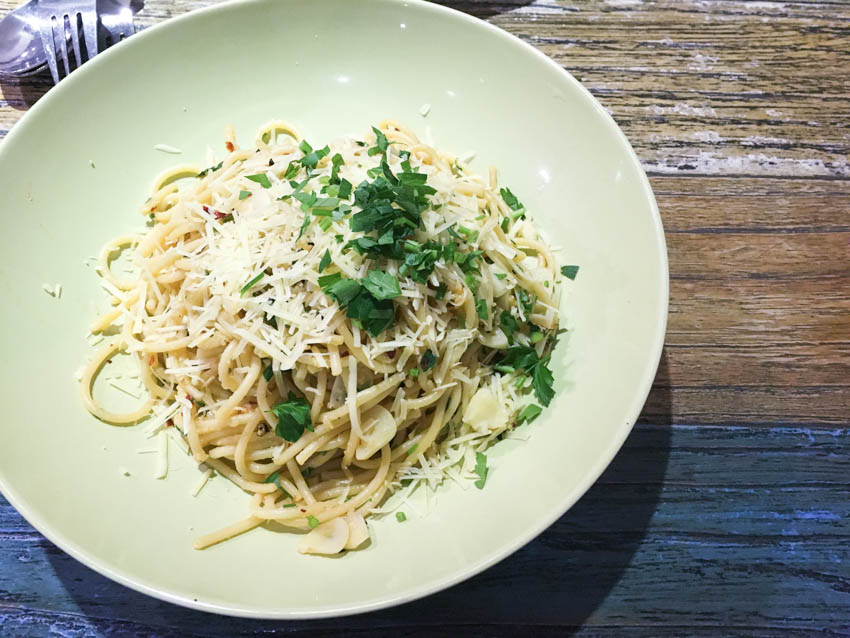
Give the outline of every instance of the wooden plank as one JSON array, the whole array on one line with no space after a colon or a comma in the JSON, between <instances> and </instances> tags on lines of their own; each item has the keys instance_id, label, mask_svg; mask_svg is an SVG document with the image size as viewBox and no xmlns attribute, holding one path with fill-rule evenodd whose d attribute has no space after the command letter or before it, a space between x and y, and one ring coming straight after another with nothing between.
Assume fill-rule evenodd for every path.
<instances>
[{"instance_id":1,"label":"wooden plank","mask_svg":"<svg viewBox=\"0 0 850 638\"><path fill-rule=\"evenodd\" d=\"M850 186L841 181L806 178L796 179L728 177L658 176L650 178L662 216L666 233L696 233L719 234L726 232L756 234L771 233L850 232Z\"/></svg>"},{"instance_id":2,"label":"wooden plank","mask_svg":"<svg viewBox=\"0 0 850 638\"><path fill-rule=\"evenodd\" d=\"M345 619L344 626L351 635L448 635L459 630L503 637L532 629L553 634L581 625L587 635L714 635L721 622L726 634L762 636L823 630L825 636L850 631L850 579L844 566L850 559L850 501L847 496L850 461L846 454L850 429L821 430L778 428L771 431L742 427L657 427L638 425L618 457L584 498L541 537L486 573L435 596L394 609ZM6 632L16 627L44 634L67 630L124 635L153 633L164 636L201 636L239 636L283 630L292 635L328 635L340 627L338 620L279 623L220 618L177 608L120 587L75 562L31 531L2 536L0 547L0 622ZM4 503L0 504L0 529L17 529L16 514Z\"/></svg>"},{"instance_id":3,"label":"wooden plank","mask_svg":"<svg viewBox=\"0 0 850 638\"><path fill-rule=\"evenodd\" d=\"M825 233L772 234L734 233L712 234L674 233L667 237L668 256L675 269L670 276L676 279L693 281L712 280L761 279L781 280L796 279L815 279L840 281L850 279L850 230ZM777 282L777 286L784 286L784 282Z\"/></svg>"},{"instance_id":4,"label":"wooden plank","mask_svg":"<svg viewBox=\"0 0 850 638\"><path fill-rule=\"evenodd\" d=\"M850 316L848 302L850 298L850 278L842 277L833 279L815 279L809 280L789 279L778 282L760 279L734 279L695 281L672 278L670 288L671 302L666 343L677 346L736 345L742 346L840 343L847 343L850 332Z\"/></svg>"}]
</instances>

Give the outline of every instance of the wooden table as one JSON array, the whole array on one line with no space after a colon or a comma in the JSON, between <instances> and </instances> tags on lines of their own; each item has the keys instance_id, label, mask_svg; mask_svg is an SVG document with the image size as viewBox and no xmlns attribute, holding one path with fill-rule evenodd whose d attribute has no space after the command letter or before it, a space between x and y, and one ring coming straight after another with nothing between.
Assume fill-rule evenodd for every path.
<instances>
[{"instance_id":1,"label":"wooden table","mask_svg":"<svg viewBox=\"0 0 850 638\"><path fill-rule=\"evenodd\" d=\"M445 592L396 609L339 620L279 623L220 618L172 606L116 585L73 560L42 538L0 497L0 635L229 636L280 633L335 636L342 627L351 635L451 636L474 633L505 637L532 630L538 635L648 636L709 635L850 635L850 125L850 5L834 1L752 2L742 0L470 1L449 4L484 18L540 48L584 83L615 117L636 149L656 193L666 229L671 271L671 304L665 354L641 420L609 470L570 512L533 543L488 571ZM44 77L18 84L2 84L0 137L50 85ZM145 26L209 3L189 0L149 0L140 18ZM0 14L17 2L0 0Z\"/></svg>"}]
</instances>

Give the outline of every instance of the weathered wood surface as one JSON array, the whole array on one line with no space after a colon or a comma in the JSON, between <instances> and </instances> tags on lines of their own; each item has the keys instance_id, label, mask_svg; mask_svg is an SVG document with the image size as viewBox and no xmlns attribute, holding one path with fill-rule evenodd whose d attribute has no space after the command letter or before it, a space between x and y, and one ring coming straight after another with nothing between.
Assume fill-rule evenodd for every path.
<instances>
[{"instance_id":1,"label":"weathered wood surface","mask_svg":"<svg viewBox=\"0 0 850 638\"><path fill-rule=\"evenodd\" d=\"M520 553L464 585L399 609L341 621L280 624L215 619L147 599L92 574L35 534L8 506L0 509L0 635L243 635L304 630L319 636L345 627L351 634L446 635L477 629L489 635L513 635L531 627L542 635L561 635L569 627L584 635L850 635L850 523L847 454L850 450L850 16L850 3L725 0L574 0L444 0L447 4L488 20L536 46L581 79L621 125L651 178L665 225L671 266L671 306L665 355L640 425L604 479L559 523ZM0 85L0 138L50 85L44 77ZM207 4L208 0L149 0L138 20L145 26ZM13 0L0 0L0 13L13 6Z\"/></svg>"}]
</instances>

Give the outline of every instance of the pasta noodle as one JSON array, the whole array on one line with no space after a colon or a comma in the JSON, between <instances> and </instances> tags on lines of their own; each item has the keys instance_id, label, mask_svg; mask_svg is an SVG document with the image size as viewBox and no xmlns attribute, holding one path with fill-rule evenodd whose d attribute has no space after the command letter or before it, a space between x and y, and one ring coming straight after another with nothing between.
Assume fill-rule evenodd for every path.
<instances>
[{"instance_id":1,"label":"pasta noodle","mask_svg":"<svg viewBox=\"0 0 850 638\"><path fill-rule=\"evenodd\" d=\"M327 554L355 547L369 537L364 518L383 511L384 496L402 487L435 486L445 478L470 477L482 488L487 474L485 448L517 425L534 418L553 396L548 359L558 331L560 275L555 258L511 190L498 188L495 168L484 179L473 174L461 160L421 143L408 128L386 120L361 139L343 139L315 150L289 124L275 121L263 127L252 147L240 148L231 129L226 134L227 157L204 171L185 164L159 175L142 212L150 218L145 231L116 238L102 250L98 268L112 307L92 324L92 331L117 335L90 361L80 380L84 405L97 418L119 426L149 420L153 428L176 427L205 473L218 472L252 495L248 518L197 539L195 547L204 548L269 522L311 532L301 540L300 552ZM104 364L122 350L136 359L148 398L132 412L116 414L94 398L93 386ZM117 277L111 270L111 259L123 250L130 254L136 275Z\"/></svg>"}]
</instances>

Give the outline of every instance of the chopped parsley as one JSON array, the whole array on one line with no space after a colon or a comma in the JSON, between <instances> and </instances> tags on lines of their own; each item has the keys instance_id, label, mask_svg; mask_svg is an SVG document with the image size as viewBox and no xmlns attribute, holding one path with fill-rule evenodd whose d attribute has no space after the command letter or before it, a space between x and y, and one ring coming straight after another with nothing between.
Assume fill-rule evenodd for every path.
<instances>
[{"instance_id":1,"label":"chopped parsley","mask_svg":"<svg viewBox=\"0 0 850 638\"><path fill-rule=\"evenodd\" d=\"M322 257L318 267L318 272L321 273L331 262L331 257L329 251L327 249Z\"/></svg>"},{"instance_id":2,"label":"chopped parsley","mask_svg":"<svg viewBox=\"0 0 850 638\"><path fill-rule=\"evenodd\" d=\"M273 377L273 371L272 364L270 363L264 368L263 372L263 376L266 382L270 381Z\"/></svg>"},{"instance_id":3,"label":"chopped parsley","mask_svg":"<svg viewBox=\"0 0 850 638\"><path fill-rule=\"evenodd\" d=\"M402 511L398 511L395 515L397 521L401 523L401 522L405 522L407 519L406 514Z\"/></svg>"},{"instance_id":4,"label":"chopped parsley","mask_svg":"<svg viewBox=\"0 0 850 638\"><path fill-rule=\"evenodd\" d=\"M243 200L251 196L253 194L249 191L243 190L241 190L238 197L239 200Z\"/></svg>"},{"instance_id":5,"label":"chopped parsley","mask_svg":"<svg viewBox=\"0 0 850 638\"><path fill-rule=\"evenodd\" d=\"M332 170L329 181L330 184L338 184L340 180L338 174L339 169L344 163L343 157L338 153L331 157L332 166Z\"/></svg>"},{"instance_id":6,"label":"chopped parsley","mask_svg":"<svg viewBox=\"0 0 850 638\"><path fill-rule=\"evenodd\" d=\"M198 173L197 177L200 178L204 177L211 172L215 172L221 168L223 164L223 160L216 165L203 170Z\"/></svg>"},{"instance_id":7,"label":"chopped parsley","mask_svg":"<svg viewBox=\"0 0 850 638\"><path fill-rule=\"evenodd\" d=\"M479 479L475 481L474 485L479 489L483 489L484 485L485 485L488 473L487 460L486 454L477 451L476 456L476 464L474 470L475 474L479 476Z\"/></svg>"},{"instance_id":8,"label":"chopped parsley","mask_svg":"<svg viewBox=\"0 0 850 638\"><path fill-rule=\"evenodd\" d=\"M288 164L286 171L282 177L287 180L291 180L297 176L300 171L300 167L297 161L293 161Z\"/></svg>"},{"instance_id":9,"label":"chopped parsley","mask_svg":"<svg viewBox=\"0 0 850 638\"><path fill-rule=\"evenodd\" d=\"M267 477L264 481L264 483L274 483L283 494L285 497L293 498L283 487L280 481L279 475L279 471L275 471Z\"/></svg>"},{"instance_id":10,"label":"chopped parsley","mask_svg":"<svg viewBox=\"0 0 850 638\"><path fill-rule=\"evenodd\" d=\"M296 442L306 429L314 431L311 420L310 406L306 400L290 392L287 401L272 406L271 412L279 419L275 429L276 434L285 440L291 442Z\"/></svg>"},{"instance_id":11,"label":"chopped parsley","mask_svg":"<svg viewBox=\"0 0 850 638\"><path fill-rule=\"evenodd\" d=\"M570 265L566 266L561 266L561 274L571 280L574 280L579 270L579 266L575 265Z\"/></svg>"},{"instance_id":12,"label":"chopped parsley","mask_svg":"<svg viewBox=\"0 0 850 638\"><path fill-rule=\"evenodd\" d=\"M519 414L517 420L517 425L520 425L524 423L530 423L542 413L542 408L535 404L528 404Z\"/></svg>"},{"instance_id":13,"label":"chopped parsley","mask_svg":"<svg viewBox=\"0 0 850 638\"><path fill-rule=\"evenodd\" d=\"M352 190L352 184L347 179L343 178L340 181L337 196L341 199L346 200L350 197Z\"/></svg>"},{"instance_id":14,"label":"chopped parsley","mask_svg":"<svg viewBox=\"0 0 850 638\"><path fill-rule=\"evenodd\" d=\"M410 377L414 379L418 377L420 373L420 369L417 367L415 367L410 369L408 373Z\"/></svg>"},{"instance_id":15,"label":"chopped parsley","mask_svg":"<svg viewBox=\"0 0 850 638\"><path fill-rule=\"evenodd\" d=\"M445 297L447 290L447 286L445 283L441 282L438 287L435 295L436 299L441 300Z\"/></svg>"},{"instance_id":16,"label":"chopped parsley","mask_svg":"<svg viewBox=\"0 0 850 638\"><path fill-rule=\"evenodd\" d=\"M392 275L388 273L376 270L370 270L365 278L361 280L361 284L377 299L382 300L395 298L401 295L401 291L398 280Z\"/></svg>"},{"instance_id":17,"label":"chopped parsley","mask_svg":"<svg viewBox=\"0 0 850 638\"><path fill-rule=\"evenodd\" d=\"M246 178L259 184L264 188L267 189L271 188L272 185L268 177L264 172L259 174L249 175Z\"/></svg>"},{"instance_id":18,"label":"chopped parsley","mask_svg":"<svg viewBox=\"0 0 850 638\"><path fill-rule=\"evenodd\" d=\"M519 325L517 319L508 311L506 310L501 312L500 317L500 326L507 338L509 343L512 343L514 334L519 330Z\"/></svg>"},{"instance_id":19,"label":"chopped parsley","mask_svg":"<svg viewBox=\"0 0 850 638\"><path fill-rule=\"evenodd\" d=\"M328 146L314 151L310 145L304 139L299 146L299 148L305 155L299 160L302 166L308 169L315 169L320 160L329 154L330 150Z\"/></svg>"},{"instance_id":20,"label":"chopped parsley","mask_svg":"<svg viewBox=\"0 0 850 638\"><path fill-rule=\"evenodd\" d=\"M376 146L369 148L367 152L369 156L386 153L389 143L384 133L375 127L371 127L376 136Z\"/></svg>"},{"instance_id":21,"label":"chopped parsley","mask_svg":"<svg viewBox=\"0 0 850 638\"><path fill-rule=\"evenodd\" d=\"M486 300L482 299L478 299L475 303L475 307L476 311L478 317L483 320L487 320L489 316L487 307Z\"/></svg>"},{"instance_id":22,"label":"chopped parsley","mask_svg":"<svg viewBox=\"0 0 850 638\"><path fill-rule=\"evenodd\" d=\"M377 336L384 330L392 325L395 320L395 308L390 298L377 298L366 286L355 280L343 278L339 273L335 274L319 277L318 283L325 293L339 303L340 307L346 308L346 313L349 318L359 321L361 326L367 330L372 336Z\"/></svg>"},{"instance_id":23,"label":"chopped parsley","mask_svg":"<svg viewBox=\"0 0 850 638\"><path fill-rule=\"evenodd\" d=\"M537 398L544 406L548 406L554 395L553 385L554 381L553 375L548 366L551 357L539 358L535 350L529 346L515 345L508 348L496 369L506 372L512 372L518 370L522 370L532 375L532 387Z\"/></svg>"},{"instance_id":24,"label":"chopped parsley","mask_svg":"<svg viewBox=\"0 0 850 638\"><path fill-rule=\"evenodd\" d=\"M420 363L422 371L427 371L433 368L437 361L437 356L429 349L427 349L420 359Z\"/></svg>"},{"instance_id":25,"label":"chopped parsley","mask_svg":"<svg viewBox=\"0 0 850 638\"><path fill-rule=\"evenodd\" d=\"M495 277L500 280L504 280L507 276L507 274L505 273L495 273Z\"/></svg>"},{"instance_id":26,"label":"chopped parsley","mask_svg":"<svg viewBox=\"0 0 850 638\"><path fill-rule=\"evenodd\" d=\"M241 288L240 292L240 296L244 295L251 288L262 279L265 274L264 272L261 272L249 281Z\"/></svg>"},{"instance_id":27,"label":"chopped parsley","mask_svg":"<svg viewBox=\"0 0 850 638\"><path fill-rule=\"evenodd\" d=\"M307 520L308 524L311 529L314 529L319 526L320 522L315 516L311 515L310 514L307 518Z\"/></svg>"}]
</instances>

